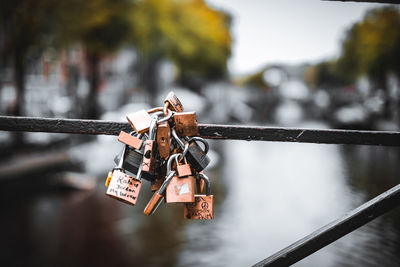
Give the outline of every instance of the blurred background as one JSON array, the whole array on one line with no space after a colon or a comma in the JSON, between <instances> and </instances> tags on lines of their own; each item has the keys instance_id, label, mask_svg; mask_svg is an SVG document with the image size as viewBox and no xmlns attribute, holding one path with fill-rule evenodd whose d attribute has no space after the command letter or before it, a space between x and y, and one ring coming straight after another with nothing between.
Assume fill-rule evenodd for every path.
<instances>
[{"instance_id":1,"label":"blurred background","mask_svg":"<svg viewBox=\"0 0 400 267\"><path fill-rule=\"evenodd\" d=\"M12 1L0 0L0 115L66 118L83 118L124 121L127 113L160 105L168 92L172 89L181 100L186 111L196 111L199 123L212 123L319 128L361 129L399 131L400 120L400 7L381 4L349 3L309 0L300 1L152 0L112 0L80 1L24 0ZM163 204L151 218L141 213L151 196L149 183L145 181L137 205L132 207L105 196L104 180L114 166L113 158L123 149L115 136L90 136L61 134L0 132L0 201L1 211L0 264L6 266L120 266L246 266L257 262L397 184L400 172L398 148L388 147L232 141L210 141L212 164L205 170L211 179L215 203L215 219L211 221L184 221L182 206ZM400 212L395 210L352 233L300 262L295 266L400 266Z\"/></svg>"}]
</instances>

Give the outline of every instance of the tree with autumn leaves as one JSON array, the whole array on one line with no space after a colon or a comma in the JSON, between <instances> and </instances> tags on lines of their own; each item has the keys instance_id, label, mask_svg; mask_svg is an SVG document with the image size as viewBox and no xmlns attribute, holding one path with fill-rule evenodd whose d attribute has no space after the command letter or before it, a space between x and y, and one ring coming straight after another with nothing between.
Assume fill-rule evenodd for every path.
<instances>
[{"instance_id":1,"label":"tree with autumn leaves","mask_svg":"<svg viewBox=\"0 0 400 267\"><path fill-rule=\"evenodd\" d=\"M388 74L396 75L400 80L400 12L398 8L392 7L385 7L383 8L370 10L360 22L354 24L346 33L342 46L341 55L336 59L329 61L325 61L311 67L308 71L311 77L307 77L310 84L316 87L320 86L329 85L338 86L351 84L355 83L358 78L364 76L368 77L375 88L387 90L386 80Z\"/></svg>"},{"instance_id":2,"label":"tree with autumn leaves","mask_svg":"<svg viewBox=\"0 0 400 267\"><path fill-rule=\"evenodd\" d=\"M179 72L179 81L184 82L195 76L207 79L224 77L226 73L226 64L231 52L230 17L225 13L212 9L202 0L111 0L85 1L19 0L9 2L2 10L2 19L0 23L0 53L2 58L10 54L9 62L15 65L15 84L18 92L17 111L22 105L25 69L27 60L32 53L39 59L41 53L50 47L55 47L60 52L75 44L79 44L83 46L86 52L86 58L90 91L86 102L87 108L84 117L97 118L99 114L97 98L100 77L99 66L101 59L105 56L116 52L124 45L137 47L141 59L140 70L144 81L143 86L150 94L155 94L158 88L157 83L157 68L161 60L167 59L174 63ZM15 115L23 115L18 110Z\"/></svg>"},{"instance_id":3,"label":"tree with autumn leaves","mask_svg":"<svg viewBox=\"0 0 400 267\"><path fill-rule=\"evenodd\" d=\"M175 1L171 0L139 0L134 3L133 9L130 15L132 23L132 41L140 51L142 75L145 79L144 87L154 95L158 88L156 76L158 63L165 58L172 61L179 70L179 82L188 85L191 77L200 77L204 79L211 79L225 77L227 69L227 61L231 53L230 17L223 12L212 9L202 0Z\"/></svg>"}]
</instances>

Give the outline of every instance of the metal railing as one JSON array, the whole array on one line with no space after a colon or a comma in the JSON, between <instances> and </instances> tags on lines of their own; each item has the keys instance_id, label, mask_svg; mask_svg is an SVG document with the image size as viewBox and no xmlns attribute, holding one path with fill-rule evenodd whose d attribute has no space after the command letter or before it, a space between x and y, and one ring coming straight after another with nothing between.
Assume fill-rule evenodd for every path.
<instances>
[{"instance_id":1,"label":"metal railing","mask_svg":"<svg viewBox=\"0 0 400 267\"><path fill-rule=\"evenodd\" d=\"M400 146L400 132L344 130L320 129L309 129L227 125L199 124L199 135L204 138L211 139L228 140L269 141L311 143L364 145ZM298 241L254 265L255 266L287 266L295 263L351 232L400 205L400 184L394 187L346 214L341 218L330 223ZM110 121L90 120L22 117L0 116L0 130L9 131L43 132L100 135L118 135L120 131L131 131L131 126L127 123Z\"/></svg>"}]
</instances>

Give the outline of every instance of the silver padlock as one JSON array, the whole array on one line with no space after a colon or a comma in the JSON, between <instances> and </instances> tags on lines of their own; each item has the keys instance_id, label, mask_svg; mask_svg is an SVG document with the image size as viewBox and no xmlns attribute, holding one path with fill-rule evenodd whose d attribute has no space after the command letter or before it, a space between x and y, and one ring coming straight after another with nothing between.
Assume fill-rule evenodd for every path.
<instances>
[{"instance_id":1,"label":"silver padlock","mask_svg":"<svg viewBox=\"0 0 400 267\"><path fill-rule=\"evenodd\" d=\"M128 204L135 205L142 186L142 181L140 178L140 172L136 178L125 173L125 171L122 166L125 156L127 145L125 145L121 155L121 158L118 164L113 170L111 180L107 189L106 194L111 197L118 200Z\"/></svg>"},{"instance_id":2,"label":"silver padlock","mask_svg":"<svg viewBox=\"0 0 400 267\"><path fill-rule=\"evenodd\" d=\"M187 160L192 167L193 168L198 172L199 172L206 168L210 162L210 158L207 155L209 148L208 142L203 139L204 138L198 137L192 137L188 139L189 147L186 156ZM185 146L185 143L180 139L175 130L174 128L172 131L172 135L178 144L183 150ZM196 142L197 141L201 141L204 145L204 151Z\"/></svg>"}]
</instances>

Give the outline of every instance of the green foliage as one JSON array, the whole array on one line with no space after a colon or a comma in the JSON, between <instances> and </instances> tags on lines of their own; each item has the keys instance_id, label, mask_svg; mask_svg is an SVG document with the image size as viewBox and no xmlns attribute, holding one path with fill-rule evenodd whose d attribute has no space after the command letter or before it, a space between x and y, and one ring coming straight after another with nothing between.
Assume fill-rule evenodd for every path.
<instances>
[{"instance_id":1,"label":"green foliage","mask_svg":"<svg viewBox=\"0 0 400 267\"><path fill-rule=\"evenodd\" d=\"M352 83L354 81L346 75L339 67L338 69L338 64L336 60L331 61L324 61L320 63L315 66L315 71L314 84L319 87L323 87L327 88L331 87L344 86Z\"/></svg>"},{"instance_id":2,"label":"green foliage","mask_svg":"<svg viewBox=\"0 0 400 267\"><path fill-rule=\"evenodd\" d=\"M271 88L271 86L266 83L263 77L263 75L266 70L266 68L263 68L262 70L248 76L242 79L239 83L244 86L257 88L263 90L267 90Z\"/></svg>"},{"instance_id":3,"label":"green foliage","mask_svg":"<svg viewBox=\"0 0 400 267\"><path fill-rule=\"evenodd\" d=\"M219 11L212 9L202 0L139 0L135 2L131 18L133 29L132 39L144 56L145 60L151 60L154 58L168 58L178 67L183 75L201 74L207 77L220 76L225 73L227 60L230 55L231 38L229 30L230 19L227 15Z\"/></svg>"},{"instance_id":4,"label":"green foliage","mask_svg":"<svg viewBox=\"0 0 400 267\"><path fill-rule=\"evenodd\" d=\"M388 72L400 73L400 14L399 10L393 7L387 7L380 9L376 9L369 11L361 22L356 24L348 31L342 47L342 54L338 61L337 66L341 74L347 78L352 80L361 75L367 75L375 80L382 80Z\"/></svg>"},{"instance_id":5,"label":"green foliage","mask_svg":"<svg viewBox=\"0 0 400 267\"><path fill-rule=\"evenodd\" d=\"M355 82L358 77L363 76L368 76L371 80L384 87L385 79L387 73L392 72L400 76L400 11L393 7L383 7L385 8L371 10L365 16L361 22L355 24L346 32L346 36L342 44L342 51L340 57L336 60L322 62L308 69L307 77L307 81L311 86L318 87L322 86L327 87L331 87L347 85Z\"/></svg>"},{"instance_id":6,"label":"green foliage","mask_svg":"<svg viewBox=\"0 0 400 267\"><path fill-rule=\"evenodd\" d=\"M55 42L57 47L66 47L74 43L83 43L88 51L88 52L98 54L103 54L114 51L126 40L130 32L130 23L128 16L130 10L131 4L129 0L105 0L89 1L72 0L68 1L60 1L57 10L57 32L55 32Z\"/></svg>"}]
</instances>

